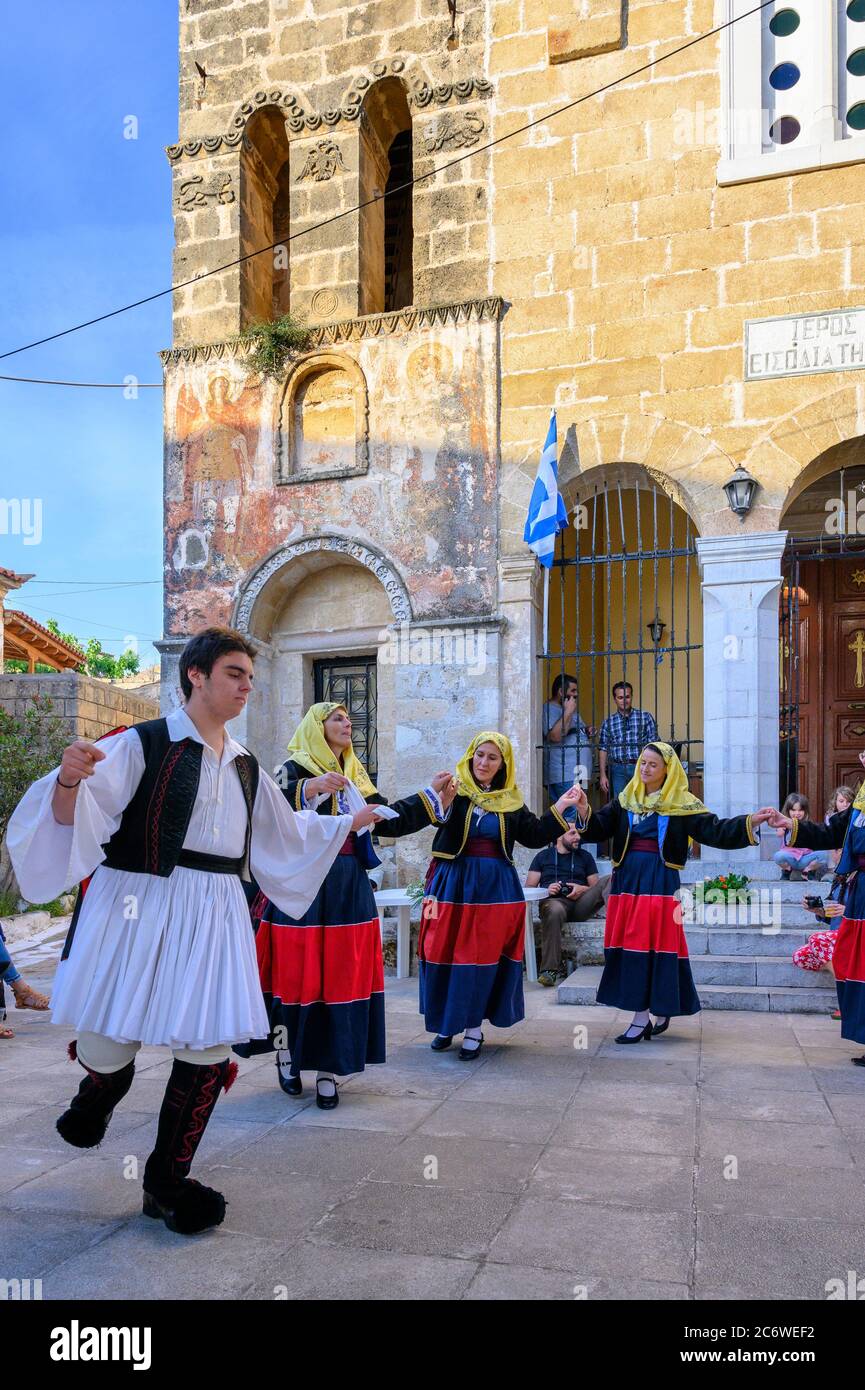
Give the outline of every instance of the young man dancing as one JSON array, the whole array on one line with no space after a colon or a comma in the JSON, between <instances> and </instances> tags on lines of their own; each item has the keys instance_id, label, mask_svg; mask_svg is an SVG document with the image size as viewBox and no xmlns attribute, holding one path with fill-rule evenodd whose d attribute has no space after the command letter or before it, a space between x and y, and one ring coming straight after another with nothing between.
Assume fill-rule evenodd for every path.
<instances>
[{"instance_id":1,"label":"young man dancing","mask_svg":"<svg viewBox=\"0 0 865 1390\"><path fill-rule=\"evenodd\" d=\"M157 1141L144 1170L144 1213L187 1235L223 1222L224 1196L187 1176L220 1091L231 1086L238 1067L228 1061L230 1044L269 1034L257 967L255 945L241 878L252 875L266 895L293 918L306 912L350 831L375 822L375 808L328 818L292 812L277 786L224 727L243 710L252 687L254 650L239 633L213 626L191 638L180 657L180 683L186 703L165 718L148 721L96 744L78 739L65 750L60 768L31 785L8 824L7 845L23 894L33 901L48 901L77 881L93 875L75 910L51 998L54 1023L74 1026L78 1039L69 1049L88 1073L56 1128L68 1143L86 1149L101 1143L113 1110L132 1085L135 1055L142 1044L166 1044L174 1051L174 1063L159 1116Z\"/></svg>"}]
</instances>

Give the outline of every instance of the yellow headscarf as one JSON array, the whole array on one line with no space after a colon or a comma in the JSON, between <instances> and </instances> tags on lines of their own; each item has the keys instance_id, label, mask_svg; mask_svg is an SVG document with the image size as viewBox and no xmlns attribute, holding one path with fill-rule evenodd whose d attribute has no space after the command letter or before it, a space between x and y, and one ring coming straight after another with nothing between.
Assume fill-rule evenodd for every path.
<instances>
[{"instance_id":1,"label":"yellow headscarf","mask_svg":"<svg viewBox=\"0 0 865 1390\"><path fill-rule=\"evenodd\" d=\"M343 753L341 763L326 741L323 728L325 720L337 709L346 709L339 702L322 702L312 705L301 721L288 744L288 752L291 758L314 776L319 776L329 772L341 773L350 779L365 798L374 795L377 790L351 746Z\"/></svg>"},{"instance_id":2,"label":"yellow headscarf","mask_svg":"<svg viewBox=\"0 0 865 1390\"><path fill-rule=\"evenodd\" d=\"M853 810L865 812L865 781L864 779L859 788L853 803Z\"/></svg>"},{"instance_id":3,"label":"yellow headscarf","mask_svg":"<svg viewBox=\"0 0 865 1390\"><path fill-rule=\"evenodd\" d=\"M524 805L524 798L515 781L514 763L512 747L508 738L500 733L492 731L483 731L473 738L465 754L456 767L457 793L467 797L483 810L497 813L517 810ZM504 787L486 792L482 791L475 780L472 770L472 759L478 747L484 742L491 742L498 748L503 758L505 774Z\"/></svg>"},{"instance_id":4,"label":"yellow headscarf","mask_svg":"<svg viewBox=\"0 0 865 1390\"><path fill-rule=\"evenodd\" d=\"M645 815L654 812L663 816L678 816L704 813L708 810L703 803L691 793L688 787L687 775L680 760L671 746L663 742L654 742L651 746L658 749L667 768L666 780L656 792L648 793L640 776L639 760L633 777L619 795L619 801L623 808L640 815Z\"/></svg>"}]
</instances>

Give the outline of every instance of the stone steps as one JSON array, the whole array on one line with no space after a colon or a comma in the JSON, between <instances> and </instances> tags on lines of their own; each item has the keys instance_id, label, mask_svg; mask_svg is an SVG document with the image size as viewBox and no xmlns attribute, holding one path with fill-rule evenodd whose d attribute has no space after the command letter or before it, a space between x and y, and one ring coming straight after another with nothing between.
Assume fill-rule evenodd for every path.
<instances>
[{"instance_id":1,"label":"stone steps","mask_svg":"<svg viewBox=\"0 0 865 1390\"><path fill-rule=\"evenodd\" d=\"M755 887L778 889L785 900L800 900L803 892L814 892L826 896L831 880L831 872L827 871L826 876L819 882L799 880L781 880L778 866L771 860L747 861L736 864L737 855L733 853L726 861L689 860L680 874L681 883L689 885L726 874L738 873L746 875ZM596 859L599 874L611 873L613 867L609 859Z\"/></svg>"},{"instance_id":2,"label":"stone steps","mask_svg":"<svg viewBox=\"0 0 865 1390\"><path fill-rule=\"evenodd\" d=\"M698 985L700 999L704 1009L827 1014L834 1005L834 993L830 988L809 986L807 972L799 972L806 976L806 984L799 988L747 985ZM583 1006L593 1005L602 970L601 966L585 966L577 969L557 987L557 1000L559 1004Z\"/></svg>"},{"instance_id":3,"label":"stone steps","mask_svg":"<svg viewBox=\"0 0 865 1390\"><path fill-rule=\"evenodd\" d=\"M823 989L834 999L834 984L828 972L804 972L788 958L777 956L713 955L691 955L691 966L697 986L755 986L773 989Z\"/></svg>"}]
</instances>

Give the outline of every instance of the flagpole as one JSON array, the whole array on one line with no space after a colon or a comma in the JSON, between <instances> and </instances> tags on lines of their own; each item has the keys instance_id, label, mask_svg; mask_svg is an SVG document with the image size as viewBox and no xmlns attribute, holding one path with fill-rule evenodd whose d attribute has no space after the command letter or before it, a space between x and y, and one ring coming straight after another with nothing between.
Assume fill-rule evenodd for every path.
<instances>
[{"instance_id":1,"label":"flagpole","mask_svg":"<svg viewBox=\"0 0 865 1390\"><path fill-rule=\"evenodd\" d=\"M548 636L549 614L549 596L550 570L545 565L543 568L544 582L543 605L543 656L548 655Z\"/></svg>"}]
</instances>

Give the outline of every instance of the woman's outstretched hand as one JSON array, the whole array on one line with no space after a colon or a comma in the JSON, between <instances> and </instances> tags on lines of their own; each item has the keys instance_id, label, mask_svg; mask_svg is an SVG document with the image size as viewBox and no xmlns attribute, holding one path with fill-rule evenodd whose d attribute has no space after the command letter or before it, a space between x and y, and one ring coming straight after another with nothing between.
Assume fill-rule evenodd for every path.
<instances>
[{"instance_id":1,"label":"woman's outstretched hand","mask_svg":"<svg viewBox=\"0 0 865 1390\"><path fill-rule=\"evenodd\" d=\"M588 812L588 800L584 789L575 784L554 803L556 810L561 814L574 807L582 819L585 819Z\"/></svg>"},{"instance_id":2,"label":"woman's outstretched hand","mask_svg":"<svg viewBox=\"0 0 865 1390\"><path fill-rule=\"evenodd\" d=\"M431 781L430 785L437 794L443 790L453 778L453 775L448 769L435 774Z\"/></svg>"},{"instance_id":3,"label":"woman's outstretched hand","mask_svg":"<svg viewBox=\"0 0 865 1390\"><path fill-rule=\"evenodd\" d=\"M431 785L438 796L443 809L447 810L452 803L457 793L457 782L451 773L438 774Z\"/></svg>"},{"instance_id":4,"label":"woman's outstretched hand","mask_svg":"<svg viewBox=\"0 0 865 1390\"><path fill-rule=\"evenodd\" d=\"M752 826L757 826L766 822L770 822L771 818L777 813L773 807L764 807L751 814L751 820Z\"/></svg>"},{"instance_id":5,"label":"woman's outstretched hand","mask_svg":"<svg viewBox=\"0 0 865 1390\"><path fill-rule=\"evenodd\" d=\"M792 819L784 815L776 809L772 809L767 819L769 825L774 829L783 829L787 831L791 830L793 824Z\"/></svg>"},{"instance_id":6,"label":"woman's outstretched hand","mask_svg":"<svg viewBox=\"0 0 865 1390\"><path fill-rule=\"evenodd\" d=\"M383 821L385 818L378 814L375 806L366 806L355 814L352 821L352 830L356 832L369 826Z\"/></svg>"},{"instance_id":7,"label":"woman's outstretched hand","mask_svg":"<svg viewBox=\"0 0 865 1390\"><path fill-rule=\"evenodd\" d=\"M349 779L343 775L332 771L314 778L310 778L305 785L305 791L311 795L318 795L336 792L347 786Z\"/></svg>"}]
</instances>

